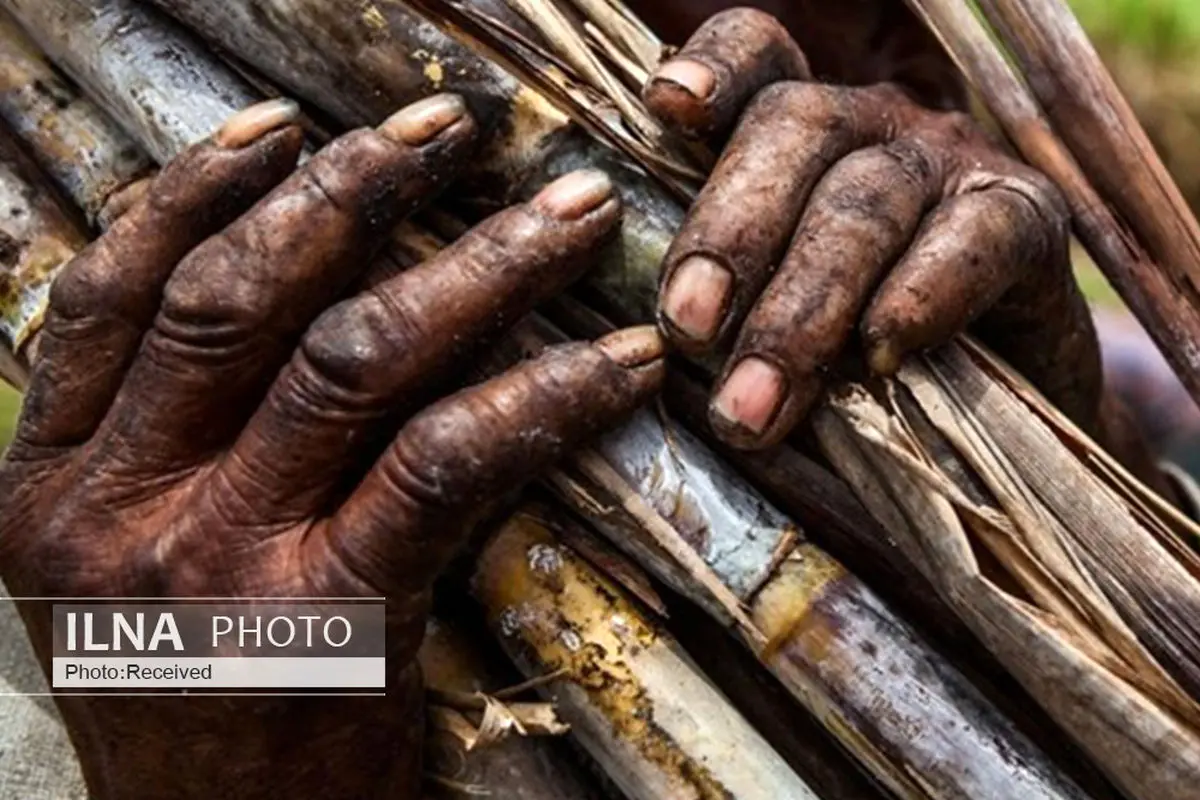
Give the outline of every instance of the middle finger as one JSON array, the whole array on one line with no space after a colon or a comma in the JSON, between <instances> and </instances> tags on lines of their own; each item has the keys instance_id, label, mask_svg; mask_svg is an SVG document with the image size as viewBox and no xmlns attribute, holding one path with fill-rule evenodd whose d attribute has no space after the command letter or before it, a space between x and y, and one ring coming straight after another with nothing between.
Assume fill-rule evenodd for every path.
<instances>
[{"instance_id":1,"label":"middle finger","mask_svg":"<svg viewBox=\"0 0 1200 800\"><path fill-rule=\"evenodd\" d=\"M659 317L668 339L687 353L703 352L716 347L749 311L786 251L812 190L829 166L851 151L880 140L895 121L896 104L886 102L888 90L858 90L803 83L779 83L763 91L747 110L708 183L692 208L664 262Z\"/></svg>"}]
</instances>

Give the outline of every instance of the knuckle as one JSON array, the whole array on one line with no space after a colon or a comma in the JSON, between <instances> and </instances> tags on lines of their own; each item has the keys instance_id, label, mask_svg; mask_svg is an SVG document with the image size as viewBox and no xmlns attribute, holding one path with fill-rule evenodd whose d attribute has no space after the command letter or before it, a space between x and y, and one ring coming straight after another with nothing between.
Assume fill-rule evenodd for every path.
<instances>
[{"instance_id":1,"label":"knuckle","mask_svg":"<svg viewBox=\"0 0 1200 800\"><path fill-rule=\"evenodd\" d=\"M450 423L443 414L421 416L407 427L389 449L381 464L382 474L394 496L416 508L438 511L457 508L480 498L470 497L465 489L474 473L471 462L479 459L464 456L462 439L450 427Z\"/></svg>"},{"instance_id":2,"label":"knuckle","mask_svg":"<svg viewBox=\"0 0 1200 800\"><path fill-rule=\"evenodd\" d=\"M1020 168L1018 175L1026 189L1024 193L1035 207L1042 218L1048 223L1065 229L1069 216L1069 210L1064 196L1055 184L1044 174L1025 165L1013 163Z\"/></svg>"},{"instance_id":3,"label":"knuckle","mask_svg":"<svg viewBox=\"0 0 1200 800\"><path fill-rule=\"evenodd\" d=\"M825 99L822 85L796 81L779 81L765 87L757 93L748 106L748 113L768 115L803 113L815 103L822 103Z\"/></svg>"},{"instance_id":4,"label":"knuckle","mask_svg":"<svg viewBox=\"0 0 1200 800\"><path fill-rule=\"evenodd\" d=\"M156 324L161 332L184 343L204 343L212 337L246 337L269 318L273 293L238 266L241 259L238 247L231 241L227 232L222 232L202 245L183 260L164 288L160 311Z\"/></svg>"},{"instance_id":5,"label":"knuckle","mask_svg":"<svg viewBox=\"0 0 1200 800\"><path fill-rule=\"evenodd\" d=\"M951 111L949 112L938 112L933 115L936 120L936 126L949 135L960 140L965 139L976 134L978 129L974 120L969 114L959 111Z\"/></svg>"},{"instance_id":6,"label":"knuckle","mask_svg":"<svg viewBox=\"0 0 1200 800\"><path fill-rule=\"evenodd\" d=\"M471 278L479 277L494 265L502 264L524 258L538 250L538 240L548 233L551 226L547 225L545 216L527 206L519 206L505 211L490 218L470 231L463 247L454 250L456 260Z\"/></svg>"},{"instance_id":7,"label":"knuckle","mask_svg":"<svg viewBox=\"0 0 1200 800\"><path fill-rule=\"evenodd\" d=\"M1047 252L1054 253L1065 249L1069 234L1070 212L1065 200L1055 184L1039 172L1023 164L1007 158L1000 166L999 175L990 181L986 187L1003 194L1012 210L1026 220L1028 224L1023 227L1023 236L1042 241Z\"/></svg>"},{"instance_id":8,"label":"knuckle","mask_svg":"<svg viewBox=\"0 0 1200 800\"><path fill-rule=\"evenodd\" d=\"M119 297L123 283L118 271L114 270L99 244L85 250L66 265L56 279L50 290L49 303L51 309L55 314L68 319L77 319L93 315L98 311L112 309Z\"/></svg>"},{"instance_id":9,"label":"knuckle","mask_svg":"<svg viewBox=\"0 0 1200 800\"><path fill-rule=\"evenodd\" d=\"M686 46L685 51L701 52L730 69L748 68L773 72L780 76L801 77L808 74L808 66L803 54L787 29L777 17L760 9L751 7L739 7L720 12L709 19Z\"/></svg>"},{"instance_id":10,"label":"knuckle","mask_svg":"<svg viewBox=\"0 0 1200 800\"><path fill-rule=\"evenodd\" d=\"M726 9L715 14L709 19L708 25L719 25L723 27L736 24L768 29L773 31L777 31L786 36L786 30L775 16L758 8L745 6L730 9Z\"/></svg>"},{"instance_id":11,"label":"knuckle","mask_svg":"<svg viewBox=\"0 0 1200 800\"><path fill-rule=\"evenodd\" d=\"M367 201L362 184L365 177L380 173L381 169L396 158L395 148L386 147L381 137L371 130L355 130L336 139L296 171L293 180L339 211L352 212L358 203Z\"/></svg>"},{"instance_id":12,"label":"knuckle","mask_svg":"<svg viewBox=\"0 0 1200 800\"><path fill-rule=\"evenodd\" d=\"M306 362L324 383L347 389L364 389L372 377L392 358L393 350L386 338L379 333L379 299L374 295L366 295L338 304L324 312L305 334L301 342L300 351Z\"/></svg>"},{"instance_id":13,"label":"knuckle","mask_svg":"<svg viewBox=\"0 0 1200 800\"><path fill-rule=\"evenodd\" d=\"M881 167L891 177L898 174L908 185L919 186L926 185L936 177L938 171L933 154L921 141L909 138L901 138L862 152L871 154L873 163L876 168Z\"/></svg>"},{"instance_id":14,"label":"knuckle","mask_svg":"<svg viewBox=\"0 0 1200 800\"><path fill-rule=\"evenodd\" d=\"M838 87L799 81L781 81L769 85L758 92L747 108L746 118L754 120L754 125L765 124L769 130L776 128L781 121L787 121L806 128L834 132L847 128L850 122L846 91Z\"/></svg>"}]
</instances>

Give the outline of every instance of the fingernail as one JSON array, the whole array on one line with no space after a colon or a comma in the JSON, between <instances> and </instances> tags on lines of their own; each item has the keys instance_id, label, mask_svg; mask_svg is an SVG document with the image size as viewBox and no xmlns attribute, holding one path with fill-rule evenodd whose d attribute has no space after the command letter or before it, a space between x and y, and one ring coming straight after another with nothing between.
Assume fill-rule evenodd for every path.
<instances>
[{"instance_id":1,"label":"fingernail","mask_svg":"<svg viewBox=\"0 0 1200 800\"><path fill-rule=\"evenodd\" d=\"M379 126L379 132L392 140L412 146L419 146L427 143L453 124L466 115L467 109L463 100L459 95L446 93L430 97L410 105L395 113Z\"/></svg>"},{"instance_id":2,"label":"fingernail","mask_svg":"<svg viewBox=\"0 0 1200 800\"><path fill-rule=\"evenodd\" d=\"M103 207L97 215L97 223L102 230L106 230L120 218L145 198L154 184L154 177L150 176L135 181L109 196Z\"/></svg>"},{"instance_id":3,"label":"fingernail","mask_svg":"<svg viewBox=\"0 0 1200 800\"><path fill-rule=\"evenodd\" d=\"M615 332L596 341L594 345L610 359L621 366L629 368L638 367L663 358L665 354L665 343L655 326L641 326Z\"/></svg>"},{"instance_id":4,"label":"fingernail","mask_svg":"<svg viewBox=\"0 0 1200 800\"><path fill-rule=\"evenodd\" d=\"M273 99L248 107L228 119L214 137L215 143L228 149L239 149L249 145L271 132L294 122L299 118L301 110L297 102L287 99Z\"/></svg>"},{"instance_id":5,"label":"fingernail","mask_svg":"<svg viewBox=\"0 0 1200 800\"><path fill-rule=\"evenodd\" d=\"M533 205L546 215L565 221L577 220L599 207L613 197L614 189L611 179L604 172L597 170L580 170L563 176L542 189L532 201Z\"/></svg>"},{"instance_id":6,"label":"fingernail","mask_svg":"<svg viewBox=\"0 0 1200 800\"><path fill-rule=\"evenodd\" d=\"M688 338L698 342L707 342L713 339L720 330L728 305L733 283L732 273L714 260L701 256L693 256L686 259L676 270L664 292L661 304L662 313L670 324Z\"/></svg>"},{"instance_id":7,"label":"fingernail","mask_svg":"<svg viewBox=\"0 0 1200 800\"><path fill-rule=\"evenodd\" d=\"M898 372L902 358L902 354L894 341L886 339L870 347L868 355L868 366L872 373L883 376L892 376Z\"/></svg>"},{"instance_id":8,"label":"fingernail","mask_svg":"<svg viewBox=\"0 0 1200 800\"><path fill-rule=\"evenodd\" d=\"M699 100L706 100L711 94L715 86L716 79L712 70L703 64L687 59L677 59L669 62L661 67L654 75L653 80L657 81L662 80L669 81L682 87Z\"/></svg>"},{"instance_id":9,"label":"fingernail","mask_svg":"<svg viewBox=\"0 0 1200 800\"><path fill-rule=\"evenodd\" d=\"M748 357L737 365L713 400L713 411L733 426L740 427L756 435L764 432L774 419L783 404L786 388L786 379L779 369L760 358Z\"/></svg>"}]
</instances>

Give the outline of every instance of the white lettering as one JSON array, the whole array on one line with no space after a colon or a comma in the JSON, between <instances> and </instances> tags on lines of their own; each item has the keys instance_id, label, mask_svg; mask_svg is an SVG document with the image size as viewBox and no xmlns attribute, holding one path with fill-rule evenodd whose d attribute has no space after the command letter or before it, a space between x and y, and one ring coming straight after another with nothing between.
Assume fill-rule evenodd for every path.
<instances>
[{"instance_id":1,"label":"white lettering","mask_svg":"<svg viewBox=\"0 0 1200 800\"><path fill-rule=\"evenodd\" d=\"M185 649L172 613L163 613L159 617L154 633L149 644L150 650L156 650L160 641L164 639L169 640L177 652Z\"/></svg>"}]
</instances>

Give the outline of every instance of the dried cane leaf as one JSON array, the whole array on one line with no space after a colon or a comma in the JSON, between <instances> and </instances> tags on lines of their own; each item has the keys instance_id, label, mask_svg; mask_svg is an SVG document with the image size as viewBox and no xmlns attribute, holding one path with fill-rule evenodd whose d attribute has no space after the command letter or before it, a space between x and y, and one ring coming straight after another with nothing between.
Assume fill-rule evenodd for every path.
<instances>
[{"instance_id":1,"label":"dried cane leaf","mask_svg":"<svg viewBox=\"0 0 1200 800\"><path fill-rule=\"evenodd\" d=\"M1168 706L1189 714L1193 704L1138 640L1096 583L1067 528L1042 505L1008 457L997 447L974 414L967 413L963 399L934 374L914 365L902 371L900 379L910 388L934 424L982 476L1016 525L1010 530L1035 548L1030 553L1036 560L1036 571L1030 572L1027 563L1013 561L1014 551L993 551L1056 622L1098 654L1111 647L1112 651L1103 657L1111 663L1123 663L1127 679ZM1002 469L1008 480L997 479Z\"/></svg>"},{"instance_id":2,"label":"dried cane leaf","mask_svg":"<svg viewBox=\"0 0 1200 800\"><path fill-rule=\"evenodd\" d=\"M1195 696L1200 696L1200 586L1170 553L1140 526L1119 496L1082 465L1042 421L1030 418L1028 407L984 375L961 349L950 347L929 358L933 370L973 408L975 417L1006 451L1014 454L1013 462L1035 492L1062 522L1065 530L1072 535L1081 561L1155 656Z\"/></svg>"},{"instance_id":3,"label":"dried cane leaf","mask_svg":"<svg viewBox=\"0 0 1200 800\"><path fill-rule=\"evenodd\" d=\"M657 67L662 56L662 46L655 35L638 19L629 13L623 5L605 0L570 0L574 5L586 14L588 21L607 42L620 45L625 55L632 58L644 74L649 74ZM642 85L644 80L636 85Z\"/></svg>"},{"instance_id":4,"label":"dried cane leaf","mask_svg":"<svg viewBox=\"0 0 1200 800\"><path fill-rule=\"evenodd\" d=\"M512 668L502 656L494 659L486 648L480 648L475 640L480 632L467 617L445 617L445 608L442 615L429 622L418 657L428 686L426 693L429 725L426 741L426 765L430 772L448 780L477 787L496 796L518 800L560 800L565 797L595 800L599 797L588 789L589 782L550 741L560 730L552 703L508 703L509 691L519 695L540 685L551 676L539 675L537 679L503 689L494 688L512 680ZM509 735L484 747L480 737L489 698L502 702L530 736Z\"/></svg>"},{"instance_id":5,"label":"dried cane leaf","mask_svg":"<svg viewBox=\"0 0 1200 800\"><path fill-rule=\"evenodd\" d=\"M554 47L555 51L569 63L587 82L602 89L604 93L620 110L625 117L652 146L663 138L664 132L660 124L647 114L627 88L613 77L589 47L583 35L567 18L552 0L506 0L532 23Z\"/></svg>"},{"instance_id":6,"label":"dried cane leaf","mask_svg":"<svg viewBox=\"0 0 1200 800\"><path fill-rule=\"evenodd\" d=\"M1104 765L1133 786L1132 794L1149 798L1185 797L1182 787L1200 763L1194 731L1182 726L1122 677L1129 672L1127 666L1116 661L1117 673L1107 668L1115 662L1060 625L1054 616L1008 593L982 573L969 543L969 535L949 500L931 481L917 480L909 450L922 445L897 433L902 430L888 421L892 413L862 391L842 393L817 414L816 427L824 449L837 464L856 458L855 469L848 472L857 488L870 482L874 488L861 494L876 515L900 522L904 530L897 540L917 544L935 574L943 593L963 618L1046 708L1089 747L1098 747L1118 761ZM1127 738L1133 733L1151 752L1143 762L1127 745ZM844 447L847 440L868 443L861 449Z\"/></svg>"},{"instance_id":7,"label":"dried cane leaf","mask_svg":"<svg viewBox=\"0 0 1200 800\"><path fill-rule=\"evenodd\" d=\"M617 98L604 95L601 87L587 85L581 75L573 75L554 64L556 59L542 47L521 36L491 16L458 0L409 0L408 4L474 50L484 53L543 94L558 109L602 141L643 164L677 195L687 197L695 192L695 183L704 177L681 154L664 152L665 136L648 143L636 125L624 123L619 114L614 114Z\"/></svg>"}]
</instances>

